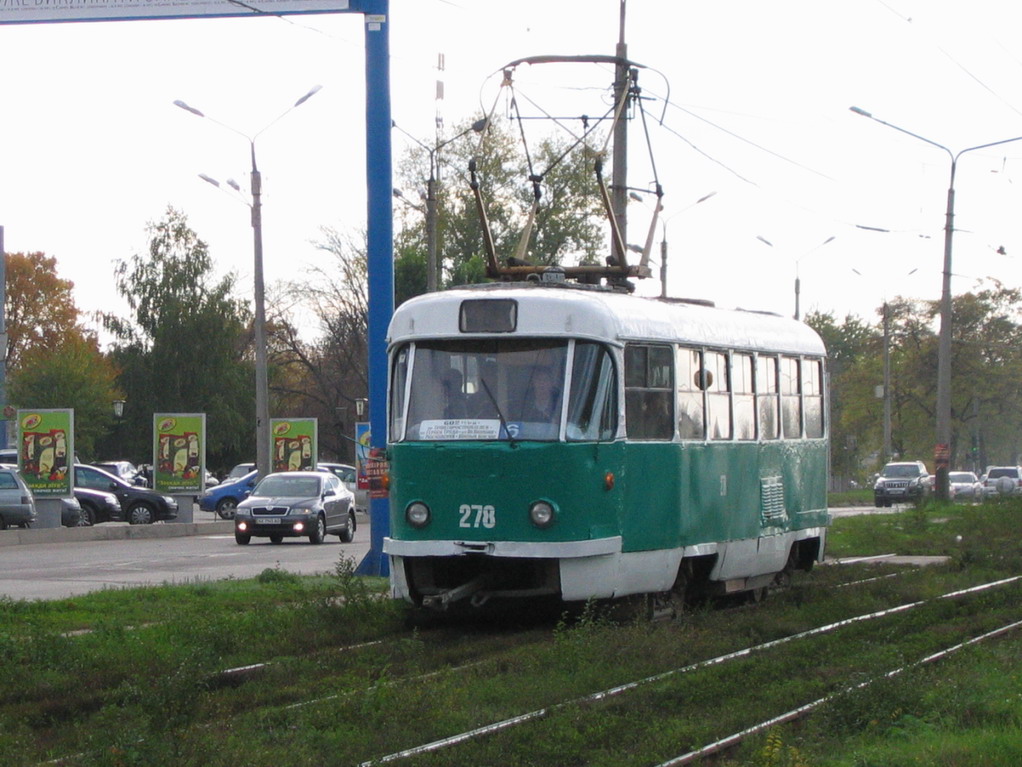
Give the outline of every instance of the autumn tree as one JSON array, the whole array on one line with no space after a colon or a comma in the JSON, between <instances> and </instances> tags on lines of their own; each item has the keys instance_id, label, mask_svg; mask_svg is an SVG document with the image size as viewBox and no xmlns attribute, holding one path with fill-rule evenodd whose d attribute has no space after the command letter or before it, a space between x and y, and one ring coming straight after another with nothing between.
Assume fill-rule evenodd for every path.
<instances>
[{"instance_id":1,"label":"autumn tree","mask_svg":"<svg viewBox=\"0 0 1022 767\"><path fill-rule=\"evenodd\" d=\"M217 279L213 273L213 260L207 246L189 226L185 214L168 207L164 219L148 225L148 251L116 264L114 285L130 307L131 317L105 316L104 325L118 339L112 355L121 369L120 383L125 395L125 443L132 457L150 456L153 412L203 412L207 414L207 462L219 467L254 455L254 366L250 315L244 302L235 298L235 278L232 274Z\"/></svg>"},{"instance_id":2,"label":"autumn tree","mask_svg":"<svg viewBox=\"0 0 1022 767\"><path fill-rule=\"evenodd\" d=\"M55 352L70 333L84 339L85 333L80 323L80 314L73 297L73 282L59 277L57 273L57 260L40 252L6 254L6 294L4 304L7 338L7 363L9 373L17 371L23 355L33 349Z\"/></svg>"}]
</instances>

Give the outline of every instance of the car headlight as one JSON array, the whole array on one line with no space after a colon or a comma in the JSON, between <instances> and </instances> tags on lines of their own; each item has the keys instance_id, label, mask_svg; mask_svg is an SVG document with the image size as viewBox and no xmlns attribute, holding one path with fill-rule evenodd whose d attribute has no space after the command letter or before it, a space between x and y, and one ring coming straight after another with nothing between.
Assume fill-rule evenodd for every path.
<instances>
[{"instance_id":1,"label":"car headlight","mask_svg":"<svg viewBox=\"0 0 1022 767\"><path fill-rule=\"evenodd\" d=\"M161 496L162 499L168 506L175 507L177 506L177 502L174 498L167 496Z\"/></svg>"},{"instance_id":2,"label":"car headlight","mask_svg":"<svg viewBox=\"0 0 1022 767\"><path fill-rule=\"evenodd\" d=\"M422 528L429 524L431 517L431 512L428 506L422 502L416 501L411 503L406 507L405 516L407 522L414 528Z\"/></svg>"},{"instance_id":3,"label":"car headlight","mask_svg":"<svg viewBox=\"0 0 1022 767\"><path fill-rule=\"evenodd\" d=\"M540 528L546 528L553 524L555 516L555 511L553 506L549 501L541 500L533 503L529 509L529 517L531 522L536 526Z\"/></svg>"}]
</instances>

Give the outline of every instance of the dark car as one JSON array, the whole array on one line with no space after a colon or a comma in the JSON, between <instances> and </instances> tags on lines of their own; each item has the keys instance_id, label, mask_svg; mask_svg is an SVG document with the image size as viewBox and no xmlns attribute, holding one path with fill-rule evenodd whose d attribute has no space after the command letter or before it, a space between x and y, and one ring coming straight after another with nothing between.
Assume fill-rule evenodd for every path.
<instances>
[{"instance_id":1,"label":"dark car","mask_svg":"<svg viewBox=\"0 0 1022 767\"><path fill-rule=\"evenodd\" d=\"M889 507L895 502L916 502L926 497L931 490L931 477L924 464L920 461L894 462L886 464L875 480L874 489L875 507Z\"/></svg>"},{"instance_id":2,"label":"dark car","mask_svg":"<svg viewBox=\"0 0 1022 767\"><path fill-rule=\"evenodd\" d=\"M0 530L12 526L27 528L36 520L35 502L31 492L21 477L15 469L5 467L0 470Z\"/></svg>"},{"instance_id":3,"label":"dark car","mask_svg":"<svg viewBox=\"0 0 1022 767\"><path fill-rule=\"evenodd\" d=\"M83 522L82 508L78 500L74 497L65 497L60 499L61 503L61 526L68 527L86 526Z\"/></svg>"},{"instance_id":4,"label":"dark car","mask_svg":"<svg viewBox=\"0 0 1022 767\"><path fill-rule=\"evenodd\" d=\"M116 496L121 506L121 513L115 521L127 521L131 524L150 524L157 521L173 519L177 517L178 509L177 501L172 497L163 495L147 489L135 486L96 467L76 464L74 468L74 486L109 492Z\"/></svg>"},{"instance_id":5,"label":"dark car","mask_svg":"<svg viewBox=\"0 0 1022 767\"><path fill-rule=\"evenodd\" d=\"M119 500L112 492L83 487L74 487L74 495L81 507L81 520L78 526L91 526L99 523L123 519L122 507Z\"/></svg>"},{"instance_id":6,"label":"dark car","mask_svg":"<svg viewBox=\"0 0 1022 767\"><path fill-rule=\"evenodd\" d=\"M249 498L238 505L235 514L235 537L238 544L247 545L253 537L267 537L274 543L280 543L284 537L307 537L312 544L322 543L327 534L337 534L345 543L352 540L356 525L352 494L334 473L323 471L309 472L283 472L269 474L257 484Z\"/></svg>"}]
</instances>

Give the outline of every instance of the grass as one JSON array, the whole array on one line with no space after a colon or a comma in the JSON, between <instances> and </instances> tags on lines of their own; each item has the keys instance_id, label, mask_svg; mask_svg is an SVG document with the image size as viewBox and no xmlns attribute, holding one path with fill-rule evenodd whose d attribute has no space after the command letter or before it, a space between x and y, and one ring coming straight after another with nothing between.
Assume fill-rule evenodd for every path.
<instances>
[{"instance_id":1,"label":"grass","mask_svg":"<svg viewBox=\"0 0 1022 767\"><path fill-rule=\"evenodd\" d=\"M332 576L306 577L275 569L249 580L105 591L54 602L0 602L0 751L5 765L36 765L52 760L68 765L263 765L352 764L543 708L543 717L456 746L399 760L405 765L579 765L656 764L797 705L878 678L855 692L839 695L806 719L762 733L715 760L732 766L1019 764L1022 722L1022 672L1015 666L1022 642L1015 634L965 650L947 660L884 679L884 672L1020 617L1018 586L1006 586L969 599L936 601L906 612L697 671L662 676L667 671L856 615L926 599L973 584L1022 573L1021 503L978 506L927 506L895 514L837 519L829 536L830 555L842 557L887 553L949 555L948 566L906 570L894 578L871 580L896 569L880 564L818 568L758 606L699 606L675 623L614 622L594 604L559 620L500 625L454 623L434 629L407 629L404 608L385 598L386 582L354 576L354 562L340 560ZM649 680L628 693L589 700L591 693L638 679ZM842 583L860 579L867 585L840 589ZM241 673L223 671L259 663Z\"/></svg>"}]
</instances>

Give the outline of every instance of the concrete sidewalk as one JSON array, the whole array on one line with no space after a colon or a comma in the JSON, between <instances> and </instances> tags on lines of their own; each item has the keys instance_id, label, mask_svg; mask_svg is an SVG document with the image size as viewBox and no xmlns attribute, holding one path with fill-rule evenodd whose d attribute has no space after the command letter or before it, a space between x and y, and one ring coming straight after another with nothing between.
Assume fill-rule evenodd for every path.
<instances>
[{"instance_id":1,"label":"concrete sidewalk","mask_svg":"<svg viewBox=\"0 0 1022 767\"><path fill-rule=\"evenodd\" d=\"M0 532L0 547L25 544L57 543L108 540L167 538L200 535L231 534L234 530L234 521L217 519L210 521L181 523L173 522L159 522L148 525L130 525L126 523L108 522L89 527L30 529L11 528Z\"/></svg>"}]
</instances>

